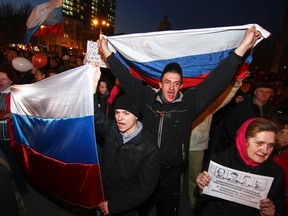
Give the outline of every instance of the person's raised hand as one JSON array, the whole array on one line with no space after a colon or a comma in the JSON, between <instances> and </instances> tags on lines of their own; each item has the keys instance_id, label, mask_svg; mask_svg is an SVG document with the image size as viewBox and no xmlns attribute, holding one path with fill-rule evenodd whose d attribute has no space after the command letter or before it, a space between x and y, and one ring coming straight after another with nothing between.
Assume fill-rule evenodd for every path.
<instances>
[{"instance_id":1,"label":"person's raised hand","mask_svg":"<svg viewBox=\"0 0 288 216\"><path fill-rule=\"evenodd\" d=\"M234 52L238 55L242 57L244 56L246 52L254 46L255 42L261 38L261 34L260 32L256 30L256 26L254 24L252 27L247 29L241 43L238 47Z\"/></svg>"},{"instance_id":2,"label":"person's raised hand","mask_svg":"<svg viewBox=\"0 0 288 216\"><path fill-rule=\"evenodd\" d=\"M112 54L108 47L108 42L107 38L106 38L103 36L101 36L97 42L98 42L99 46L99 50L104 56L106 58Z\"/></svg>"}]
</instances>

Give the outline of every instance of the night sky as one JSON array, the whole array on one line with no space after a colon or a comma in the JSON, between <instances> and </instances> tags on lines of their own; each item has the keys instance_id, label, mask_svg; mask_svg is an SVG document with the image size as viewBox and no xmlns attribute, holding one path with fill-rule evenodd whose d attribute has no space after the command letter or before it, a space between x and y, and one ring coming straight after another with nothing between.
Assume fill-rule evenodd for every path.
<instances>
[{"instance_id":1,"label":"night sky","mask_svg":"<svg viewBox=\"0 0 288 216\"><path fill-rule=\"evenodd\" d=\"M167 15L171 24L173 30L177 30L199 28L205 28L236 25L243 25L252 23L256 23L274 34L278 32L281 26L285 10L287 7L287 0L241 0L237 1L229 0L172 0L116 0L116 13L115 34L122 33L140 33L156 31L160 22L163 18L164 15ZM20 5L24 2L29 2L35 6L48 1L46 0L0 0L0 2L13 2L17 5Z\"/></svg>"}]
</instances>

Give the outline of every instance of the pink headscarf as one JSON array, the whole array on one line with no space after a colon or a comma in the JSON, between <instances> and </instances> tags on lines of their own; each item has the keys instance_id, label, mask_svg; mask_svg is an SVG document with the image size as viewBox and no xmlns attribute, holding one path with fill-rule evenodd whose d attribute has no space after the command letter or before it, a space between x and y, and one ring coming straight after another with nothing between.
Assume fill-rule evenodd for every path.
<instances>
[{"instance_id":1,"label":"pink headscarf","mask_svg":"<svg viewBox=\"0 0 288 216\"><path fill-rule=\"evenodd\" d=\"M251 118L243 123L237 131L236 136L236 146L240 155L242 159L245 163L247 165L253 167L255 167L259 165L260 164L256 163L248 158L247 151L246 141L245 136L247 128L251 122L262 118Z\"/></svg>"}]
</instances>

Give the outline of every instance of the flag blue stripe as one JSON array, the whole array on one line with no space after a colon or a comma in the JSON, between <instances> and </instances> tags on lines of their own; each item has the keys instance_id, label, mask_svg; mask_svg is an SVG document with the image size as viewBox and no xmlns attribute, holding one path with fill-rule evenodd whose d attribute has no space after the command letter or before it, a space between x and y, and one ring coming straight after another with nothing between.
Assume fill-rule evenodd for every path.
<instances>
[{"instance_id":1,"label":"flag blue stripe","mask_svg":"<svg viewBox=\"0 0 288 216\"><path fill-rule=\"evenodd\" d=\"M14 137L15 141L31 147L36 151L47 156L66 163L75 163L94 164L98 163L98 158L96 152L96 146L94 124L93 125L94 116L89 116L77 118L69 118L51 119L39 118L28 116L13 114Z\"/></svg>"},{"instance_id":2,"label":"flag blue stripe","mask_svg":"<svg viewBox=\"0 0 288 216\"><path fill-rule=\"evenodd\" d=\"M64 8L61 7L53 9L53 11L51 13L44 22L43 24L48 25L53 25L58 24L62 22L62 13L63 9Z\"/></svg>"},{"instance_id":3,"label":"flag blue stripe","mask_svg":"<svg viewBox=\"0 0 288 216\"><path fill-rule=\"evenodd\" d=\"M33 26L32 28L28 28L26 31L26 33L24 39L24 43L28 44L31 38L40 27L43 24L48 25L52 25L61 24L62 22L63 7L59 7L54 9L53 10L51 13L44 22L39 25Z\"/></svg>"},{"instance_id":4,"label":"flag blue stripe","mask_svg":"<svg viewBox=\"0 0 288 216\"><path fill-rule=\"evenodd\" d=\"M206 74L214 69L222 60L228 56L230 52L235 49L229 49L231 50L220 51L218 52L205 54L188 56L170 59L157 60L148 62L141 62L131 61L126 59L117 52L115 54L126 66L128 68L133 68L137 71L146 76L153 78L159 79L161 76L163 68L169 63L173 62L177 62L181 65L183 72L183 77L188 77L188 78L200 76Z\"/></svg>"},{"instance_id":5,"label":"flag blue stripe","mask_svg":"<svg viewBox=\"0 0 288 216\"><path fill-rule=\"evenodd\" d=\"M29 42L31 38L38 29L39 29L40 25L36 26L32 28L27 29L24 40L24 43L27 43L25 44L29 43Z\"/></svg>"}]
</instances>

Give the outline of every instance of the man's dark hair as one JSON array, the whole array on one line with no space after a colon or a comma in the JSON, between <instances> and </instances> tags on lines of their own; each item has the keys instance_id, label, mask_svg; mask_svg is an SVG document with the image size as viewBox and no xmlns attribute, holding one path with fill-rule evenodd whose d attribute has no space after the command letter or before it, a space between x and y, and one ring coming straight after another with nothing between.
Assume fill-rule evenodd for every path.
<instances>
[{"instance_id":1,"label":"man's dark hair","mask_svg":"<svg viewBox=\"0 0 288 216\"><path fill-rule=\"evenodd\" d=\"M182 70L181 66L177 63L176 62L172 62L172 63L167 64L164 69L161 76L160 80L162 81L163 77L167 72L178 73L180 76L182 80Z\"/></svg>"}]
</instances>

